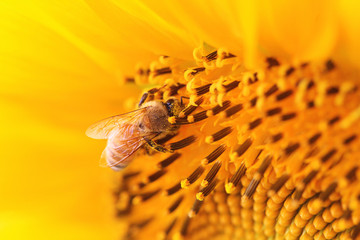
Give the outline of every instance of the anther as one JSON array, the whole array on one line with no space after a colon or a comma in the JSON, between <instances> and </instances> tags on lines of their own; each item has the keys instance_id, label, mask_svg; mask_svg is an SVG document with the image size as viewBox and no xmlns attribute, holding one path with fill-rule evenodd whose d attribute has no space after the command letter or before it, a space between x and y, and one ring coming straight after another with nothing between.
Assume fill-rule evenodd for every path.
<instances>
[{"instance_id":1,"label":"anther","mask_svg":"<svg viewBox=\"0 0 360 240\"><path fill-rule=\"evenodd\" d=\"M249 123L249 130L251 130L255 128L261 124L262 122L262 118L259 118Z\"/></svg>"},{"instance_id":2,"label":"anther","mask_svg":"<svg viewBox=\"0 0 360 240\"><path fill-rule=\"evenodd\" d=\"M189 225L190 223L190 218L188 215L182 225L180 232L181 236L185 236L187 234Z\"/></svg>"},{"instance_id":3,"label":"anther","mask_svg":"<svg viewBox=\"0 0 360 240\"><path fill-rule=\"evenodd\" d=\"M285 154L289 156L290 155L300 147L300 144L299 143L296 143L292 144L291 145L289 144L285 149Z\"/></svg>"},{"instance_id":4,"label":"anther","mask_svg":"<svg viewBox=\"0 0 360 240\"><path fill-rule=\"evenodd\" d=\"M219 161L217 161L212 167L203 180L201 184L202 187L204 187L208 186L209 182L211 182L216 176L221 167L222 163Z\"/></svg>"},{"instance_id":5,"label":"anther","mask_svg":"<svg viewBox=\"0 0 360 240\"><path fill-rule=\"evenodd\" d=\"M239 85L240 81L234 81L226 85L224 85L225 91L226 92L228 92L234 89Z\"/></svg>"},{"instance_id":6,"label":"anther","mask_svg":"<svg viewBox=\"0 0 360 240\"><path fill-rule=\"evenodd\" d=\"M317 170L313 170L303 179L302 183L297 186L295 191L294 194L294 200L300 200L300 198L301 198L306 186L307 186L316 175L318 172Z\"/></svg>"},{"instance_id":7,"label":"anther","mask_svg":"<svg viewBox=\"0 0 360 240\"><path fill-rule=\"evenodd\" d=\"M291 113L285 114L281 116L281 120L284 121L290 120L296 117L296 113L292 112L294 113Z\"/></svg>"},{"instance_id":8,"label":"anther","mask_svg":"<svg viewBox=\"0 0 360 240\"><path fill-rule=\"evenodd\" d=\"M286 91L285 91L281 93L276 96L276 100L279 101L283 100L288 97L292 95L293 94L293 90L291 89Z\"/></svg>"},{"instance_id":9,"label":"anther","mask_svg":"<svg viewBox=\"0 0 360 240\"><path fill-rule=\"evenodd\" d=\"M227 118L235 114L241 110L242 110L243 106L242 104L237 104L239 105L236 105L230 108L225 111L225 117L227 117Z\"/></svg>"},{"instance_id":10,"label":"anther","mask_svg":"<svg viewBox=\"0 0 360 240\"><path fill-rule=\"evenodd\" d=\"M199 67L197 68L191 69L191 73L189 73L193 76L194 76L201 72L205 71L205 68L203 67Z\"/></svg>"},{"instance_id":11,"label":"anther","mask_svg":"<svg viewBox=\"0 0 360 240\"><path fill-rule=\"evenodd\" d=\"M339 93L339 87L337 86L332 86L328 88L327 87L326 94L329 95L333 95Z\"/></svg>"},{"instance_id":12,"label":"anther","mask_svg":"<svg viewBox=\"0 0 360 240\"><path fill-rule=\"evenodd\" d=\"M209 164L214 161L219 157L220 157L225 150L226 150L226 146L222 144L218 147L202 160L202 164L205 165Z\"/></svg>"},{"instance_id":13,"label":"anther","mask_svg":"<svg viewBox=\"0 0 360 240\"><path fill-rule=\"evenodd\" d=\"M325 69L326 67L325 71L329 72L335 68L335 65L333 61L332 60L328 60L325 64Z\"/></svg>"},{"instance_id":14,"label":"anther","mask_svg":"<svg viewBox=\"0 0 360 240\"><path fill-rule=\"evenodd\" d=\"M356 167L354 167L349 171L348 171L346 175L346 179L350 182L355 182L353 181L357 180L357 176L356 173L358 169L357 165Z\"/></svg>"},{"instance_id":15,"label":"anther","mask_svg":"<svg viewBox=\"0 0 360 240\"><path fill-rule=\"evenodd\" d=\"M146 182L146 183L150 183L155 181L161 177L166 173L166 170L160 170L156 172L147 177Z\"/></svg>"},{"instance_id":16,"label":"anther","mask_svg":"<svg viewBox=\"0 0 360 240\"><path fill-rule=\"evenodd\" d=\"M168 236L175 225L177 220L177 218L175 218L168 226L165 231L165 236Z\"/></svg>"},{"instance_id":17,"label":"anther","mask_svg":"<svg viewBox=\"0 0 360 240\"><path fill-rule=\"evenodd\" d=\"M171 86L170 89L169 96L173 96L178 94L178 90L179 90L187 85L184 84L179 84L175 86Z\"/></svg>"},{"instance_id":18,"label":"anther","mask_svg":"<svg viewBox=\"0 0 360 240\"><path fill-rule=\"evenodd\" d=\"M257 106L256 105L258 98L259 97L254 97L254 98L250 100L250 103L251 107Z\"/></svg>"},{"instance_id":19,"label":"anther","mask_svg":"<svg viewBox=\"0 0 360 240\"><path fill-rule=\"evenodd\" d=\"M187 178L181 181L181 188L186 188L190 186L192 184L201 176L205 169L203 168L205 167L200 166L196 169L195 169L193 173Z\"/></svg>"},{"instance_id":20,"label":"anther","mask_svg":"<svg viewBox=\"0 0 360 240\"><path fill-rule=\"evenodd\" d=\"M178 183L176 184L172 187L166 190L166 195L171 195L177 192L181 189L181 185L182 184Z\"/></svg>"},{"instance_id":21,"label":"anther","mask_svg":"<svg viewBox=\"0 0 360 240\"><path fill-rule=\"evenodd\" d=\"M247 139L235 150L236 156L236 157L240 157L241 156L248 150L252 143L252 140L249 138Z\"/></svg>"},{"instance_id":22,"label":"anther","mask_svg":"<svg viewBox=\"0 0 360 240\"><path fill-rule=\"evenodd\" d=\"M308 141L308 144L311 145L315 143L316 143L316 141L320 138L322 134L321 133L317 133L311 137Z\"/></svg>"},{"instance_id":23,"label":"anther","mask_svg":"<svg viewBox=\"0 0 360 240\"><path fill-rule=\"evenodd\" d=\"M267 116L271 116L281 113L282 109L283 108L277 107L275 108L274 108L267 110L266 114Z\"/></svg>"},{"instance_id":24,"label":"anther","mask_svg":"<svg viewBox=\"0 0 360 240\"><path fill-rule=\"evenodd\" d=\"M196 199L200 200L198 201L203 201L205 198L207 196L213 191L215 187L218 183L219 181L218 179L214 179L208 186L200 190L196 195Z\"/></svg>"},{"instance_id":25,"label":"anther","mask_svg":"<svg viewBox=\"0 0 360 240\"><path fill-rule=\"evenodd\" d=\"M352 135L343 140L343 144L346 145L348 145L349 144L357 138L357 135L355 134L353 135Z\"/></svg>"},{"instance_id":26,"label":"anther","mask_svg":"<svg viewBox=\"0 0 360 240\"><path fill-rule=\"evenodd\" d=\"M198 213L203 203L204 202L197 199L196 198L192 208L188 214L189 217L191 218L195 217Z\"/></svg>"},{"instance_id":27,"label":"anther","mask_svg":"<svg viewBox=\"0 0 360 240\"><path fill-rule=\"evenodd\" d=\"M307 104L307 106L309 109L314 107L315 106L315 102L313 101L309 101Z\"/></svg>"},{"instance_id":28,"label":"anther","mask_svg":"<svg viewBox=\"0 0 360 240\"><path fill-rule=\"evenodd\" d=\"M323 162L324 163L329 160L332 156L336 154L337 150L337 149L334 148L330 150L321 158L322 163Z\"/></svg>"},{"instance_id":29,"label":"anther","mask_svg":"<svg viewBox=\"0 0 360 240\"><path fill-rule=\"evenodd\" d=\"M181 118L185 117L189 115L194 111L195 111L198 106L201 105L204 99L205 98L201 97L199 99L195 101L196 106L192 105L187 107L179 114L179 118Z\"/></svg>"},{"instance_id":30,"label":"anther","mask_svg":"<svg viewBox=\"0 0 360 240\"><path fill-rule=\"evenodd\" d=\"M233 130L232 127L227 127L225 128L224 128L210 136L206 137L205 142L209 143L209 144L217 141L220 140L230 134L232 131Z\"/></svg>"},{"instance_id":31,"label":"anther","mask_svg":"<svg viewBox=\"0 0 360 240\"><path fill-rule=\"evenodd\" d=\"M161 75L168 74L172 73L172 71L170 67L166 67L164 68L156 69L153 74L154 77Z\"/></svg>"},{"instance_id":32,"label":"anther","mask_svg":"<svg viewBox=\"0 0 360 240\"><path fill-rule=\"evenodd\" d=\"M288 77L293 73L294 73L295 69L294 67L291 67L287 69L285 73L285 76Z\"/></svg>"},{"instance_id":33,"label":"anther","mask_svg":"<svg viewBox=\"0 0 360 240\"><path fill-rule=\"evenodd\" d=\"M265 92L265 97L268 97L275 93L277 91L278 91L279 88L278 88L277 84L274 84L269 90Z\"/></svg>"},{"instance_id":34,"label":"anther","mask_svg":"<svg viewBox=\"0 0 360 240\"><path fill-rule=\"evenodd\" d=\"M281 133L279 133L274 135L270 138L272 138L272 142L274 143L282 139L283 138L283 134Z\"/></svg>"},{"instance_id":35,"label":"anther","mask_svg":"<svg viewBox=\"0 0 360 240\"><path fill-rule=\"evenodd\" d=\"M267 59L266 57L266 61L268 64L268 69L271 69L272 67L279 66L280 64L277 59L276 59L272 57L268 57Z\"/></svg>"},{"instance_id":36,"label":"anther","mask_svg":"<svg viewBox=\"0 0 360 240\"><path fill-rule=\"evenodd\" d=\"M135 196L133 199L132 203L135 205L148 200L154 196L161 191L159 190L161 189L157 189L157 190L152 191L140 194Z\"/></svg>"},{"instance_id":37,"label":"anther","mask_svg":"<svg viewBox=\"0 0 360 240\"><path fill-rule=\"evenodd\" d=\"M209 92L209 91L211 84L207 84L205 85L204 85L200 87L195 88L195 89L197 96L200 96L208 92Z\"/></svg>"},{"instance_id":38,"label":"anther","mask_svg":"<svg viewBox=\"0 0 360 240\"><path fill-rule=\"evenodd\" d=\"M335 182L333 183L331 183L326 189L326 190L322 192L319 196L320 200L322 200L324 202L328 199L330 195L334 192L337 187L338 184Z\"/></svg>"},{"instance_id":39,"label":"anther","mask_svg":"<svg viewBox=\"0 0 360 240\"><path fill-rule=\"evenodd\" d=\"M268 196L270 197L272 196L280 190L284 185L290 177L288 174L285 174L283 175L279 178L277 180L271 187L269 191L268 192Z\"/></svg>"},{"instance_id":40,"label":"anther","mask_svg":"<svg viewBox=\"0 0 360 240\"><path fill-rule=\"evenodd\" d=\"M223 102L222 106L218 105L213 108L212 109L207 111L206 114L207 116L211 116L216 115L221 112L228 108L230 106L231 102L227 100Z\"/></svg>"},{"instance_id":41,"label":"anther","mask_svg":"<svg viewBox=\"0 0 360 240\"><path fill-rule=\"evenodd\" d=\"M244 196L248 198L251 198L260 182L266 170L269 166L271 162L272 158L272 156L266 156L256 173L254 174L253 178L246 189L244 193Z\"/></svg>"},{"instance_id":42,"label":"anther","mask_svg":"<svg viewBox=\"0 0 360 240\"><path fill-rule=\"evenodd\" d=\"M158 163L157 166L160 168L164 168L168 166L181 156L181 154L179 153L175 153L171 155L167 158Z\"/></svg>"},{"instance_id":43,"label":"anther","mask_svg":"<svg viewBox=\"0 0 360 240\"><path fill-rule=\"evenodd\" d=\"M335 117L331 119L328 121L328 125L332 125L339 121L340 120L340 116L335 116Z\"/></svg>"},{"instance_id":44,"label":"anther","mask_svg":"<svg viewBox=\"0 0 360 240\"><path fill-rule=\"evenodd\" d=\"M177 198L171 205L168 209L168 213L171 213L176 210L184 198L184 196L181 196Z\"/></svg>"},{"instance_id":45,"label":"anther","mask_svg":"<svg viewBox=\"0 0 360 240\"><path fill-rule=\"evenodd\" d=\"M233 175L229 181L225 186L225 189L228 194L232 193L238 185L239 184L241 179L244 175L246 171L246 168L244 163L242 163L236 171L234 175Z\"/></svg>"},{"instance_id":46,"label":"anther","mask_svg":"<svg viewBox=\"0 0 360 240\"><path fill-rule=\"evenodd\" d=\"M206 62L207 61L211 61L216 59L218 55L217 52L218 51L213 51L215 52L212 52L205 57Z\"/></svg>"},{"instance_id":47,"label":"anther","mask_svg":"<svg viewBox=\"0 0 360 240\"><path fill-rule=\"evenodd\" d=\"M170 149L173 150L177 150L188 146L194 142L195 142L196 138L196 137L192 135L177 142L171 143L170 145Z\"/></svg>"},{"instance_id":48,"label":"anther","mask_svg":"<svg viewBox=\"0 0 360 240\"><path fill-rule=\"evenodd\" d=\"M178 135L176 134L169 134L164 137L155 141L157 144L162 145L164 144L176 136Z\"/></svg>"}]
</instances>

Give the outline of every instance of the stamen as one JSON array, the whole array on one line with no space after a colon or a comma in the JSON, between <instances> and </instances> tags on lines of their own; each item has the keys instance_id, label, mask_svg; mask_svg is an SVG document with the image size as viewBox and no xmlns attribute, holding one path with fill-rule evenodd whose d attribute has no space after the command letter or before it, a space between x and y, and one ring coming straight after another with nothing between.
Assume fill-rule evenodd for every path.
<instances>
[{"instance_id":1,"label":"stamen","mask_svg":"<svg viewBox=\"0 0 360 240\"><path fill-rule=\"evenodd\" d=\"M279 88L278 88L277 84L274 84L269 90L265 92L265 97L268 97L275 93Z\"/></svg>"},{"instance_id":2,"label":"stamen","mask_svg":"<svg viewBox=\"0 0 360 240\"><path fill-rule=\"evenodd\" d=\"M170 89L169 96L173 96L178 94L178 90L179 90L187 85L184 84L179 84L175 86L171 86Z\"/></svg>"},{"instance_id":3,"label":"stamen","mask_svg":"<svg viewBox=\"0 0 360 240\"><path fill-rule=\"evenodd\" d=\"M354 167L346 174L346 178L351 182L353 182L357 179L356 174L356 173L358 169L357 165L356 167Z\"/></svg>"},{"instance_id":4,"label":"stamen","mask_svg":"<svg viewBox=\"0 0 360 240\"><path fill-rule=\"evenodd\" d=\"M289 146L285 148L285 153L288 157L290 155L300 147L300 144L298 143L293 143L295 144L287 145Z\"/></svg>"},{"instance_id":5,"label":"stamen","mask_svg":"<svg viewBox=\"0 0 360 240\"><path fill-rule=\"evenodd\" d=\"M177 192L181 189L181 185L182 184L178 183L176 184L172 187L166 190L166 195L168 195L168 196L173 194Z\"/></svg>"},{"instance_id":6,"label":"stamen","mask_svg":"<svg viewBox=\"0 0 360 240\"><path fill-rule=\"evenodd\" d=\"M306 186L307 186L316 175L318 172L317 170L313 170L303 179L302 183L296 186L296 189L293 196L295 197L293 199L297 201L301 198Z\"/></svg>"},{"instance_id":7,"label":"stamen","mask_svg":"<svg viewBox=\"0 0 360 240\"><path fill-rule=\"evenodd\" d=\"M171 213L177 209L177 208L180 204L184 198L184 196L179 196L181 197L178 197L168 209L168 213Z\"/></svg>"},{"instance_id":8,"label":"stamen","mask_svg":"<svg viewBox=\"0 0 360 240\"><path fill-rule=\"evenodd\" d=\"M202 160L202 165L206 165L214 161L219 157L220 157L225 150L226 150L226 146L222 144L218 147L212 152Z\"/></svg>"},{"instance_id":9,"label":"stamen","mask_svg":"<svg viewBox=\"0 0 360 240\"><path fill-rule=\"evenodd\" d=\"M245 140L235 151L236 156L234 157L239 157L241 156L248 150L252 143L252 140L249 138ZM233 161L233 158L232 159Z\"/></svg>"},{"instance_id":10,"label":"stamen","mask_svg":"<svg viewBox=\"0 0 360 240\"><path fill-rule=\"evenodd\" d=\"M204 187L208 186L209 182L211 182L216 176L221 167L222 163L219 161L217 161L212 167L206 176L203 180L201 184L202 187Z\"/></svg>"},{"instance_id":11,"label":"stamen","mask_svg":"<svg viewBox=\"0 0 360 240\"><path fill-rule=\"evenodd\" d=\"M274 143L282 139L283 138L283 134L281 133L279 133L272 136L272 142Z\"/></svg>"},{"instance_id":12,"label":"stamen","mask_svg":"<svg viewBox=\"0 0 360 240\"><path fill-rule=\"evenodd\" d=\"M290 120L296 117L296 113L287 113L289 114L285 114L281 116L281 120L284 121Z\"/></svg>"},{"instance_id":13,"label":"stamen","mask_svg":"<svg viewBox=\"0 0 360 240\"><path fill-rule=\"evenodd\" d=\"M286 77L289 77L293 72L294 74L295 68L294 67L290 67L289 70L288 68L285 74Z\"/></svg>"},{"instance_id":14,"label":"stamen","mask_svg":"<svg viewBox=\"0 0 360 240\"><path fill-rule=\"evenodd\" d=\"M167 167L168 166L181 156L181 154L179 153L175 153L171 155L167 158L158 163L157 166L162 169L163 168Z\"/></svg>"},{"instance_id":15,"label":"stamen","mask_svg":"<svg viewBox=\"0 0 360 240\"><path fill-rule=\"evenodd\" d=\"M200 96L208 92L209 92L209 91L211 84L207 84L205 85L204 85L200 87L195 88L195 89L197 96Z\"/></svg>"},{"instance_id":16,"label":"stamen","mask_svg":"<svg viewBox=\"0 0 360 240\"><path fill-rule=\"evenodd\" d=\"M332 148L334 149L329 150L329 152L324 155L321 159L322 162L324 163L329 160L332 156L336 154L337 150L338 149Z\"/></svg>"},{"instance_id":17,"label":"stamen","mask_svg":"<svg viewBox=\"0 0 360 240\"><path fill-rule=\"evenodd\" d=\"M268 196L271 197L275 195L284 185L290 177L288 174L285 174L283 175L279 178L277 180L271 187L269 191L268 192Z\"/></svg>"},{"instance_id":18,"label":"stamen","mask_svg":"<svg viewBox=\"0 0 360 240\"><path fill-rule=\"evenodd\" d=\"M330 87L326 90L326 94L329 95L333 95L339 93L339 91L340 91L338 86L332 86Z\"/></svg>"},{"instance_id":19,"label":"stamen","mask_svg":"<svg viewBox=\"0 0 360 240\"><path fill-rule=\"evenodd\" d=\"M333 61L331 60L329 60L325 63L326 71L329 72L334 69L335 69L335 65Z\"/></svg>"},{"instance_id":20,"label":"stamen","mask_svg":"<svg viewBox=\"0 0 360 240\"><path fill-rule=\"evenodd\" d=\"M343 144L345 145L349 144L358 137L357 136L355 133L354 135L352 135L349 137L343 140Z\"/></svg>"},{"instance_id":21,"label":"stamen","mask_svg":"<svg viewBox=\"0 0 360 240\"><path fill-rule=\"evenodd\" d=\"M209 144L217 141L220 140L230 134L232 131L233 130L232 127L228 127L224 128L210 136L207 136L205 140L206 143L210 143Z\"/></svg>"},{"instance_id":22,"label":"stamen","mask_svg":"<svg viewBox=\"0 0 360 240\"><path fill-rule=\"evenodd\" d=\"M176 142L170 144L170 149L173 150L177 150L188 146L194 142L195 142L196 139L197 138L193 135Z\"/></svg>"},{"instance_id":23,"label":"stamen","mask_svg":"<svg viewBox=\"0 0 360 240\"><path fill-rule=\"evenodd\" d=\"M338 185L335 181L334 183L330 184L325 191L322 192L319 196L319 197L324 203L327 199L328 201L329 196L334 192Z\"/></svg>"},{"instance_id":24,"label":"stamen","mask_svg":"<svg viewBox=\"0 0 360 240\"><path fill-rule=\"evenodd\" d=\"M333 118L328 121L328 125L330 126L334 124L340 120L340 118L341 117L337 116Z\"/></svg>"},{"instance_id":25,"label":"stamen","mask_svg":"<svg viewBox=\"0 0 360 240\"><path fill-rule=\"evenodd\" d=\"M165 232L165 238L168 236L175 225L177 220L177 218L175 218L169 225L166 229Z\"/></svg>"},{"instance_id":26,"label":"stamen","mask_svg":"<svg viewBox=\"0 0 360 240\"><path fill-rule=\"evenodd\" d=\"M272 156L266 156L258 170L254 175L253 178L249 184L245 191L244 196L248 198L251 198L260 182L266 170L269 166L271 162L272 158Z\"/></svg>"},{"instance_id":27,"label":"stamen","mask_svg":"<svg viewBox=\"0 0 360 240\"><path fill-rule=\"evenodd\" d=\"M161 189L157 189L157 190L152 191L140 194L135 196L133 199L132 203L135 205L148 200L154 196L161 191L159 190Z\"/></svg>"},{"instance_id":28,"label":"stamen","mask_svg":"<svg viewBox=\"0 0 360 240\"><path fill-rule=\"evenodd\" d=\"M138 172L128 172L124 174L122 178L123 178L124 181L139 175L140 173L140 171L136 171Z\"/></svg>"},{"instance_id":29,"label":"stamen","mask_svg":"<svg viewBox=\"0 0 360 240\"><path fill-rule=\"evenodd\" d=\"M222 111L223 111L229 107L231 103L230 101L224 101L222 105L223 106L218 105L213 108L207 112L206 111L206 115L210 117L211 116L216 115Z\"/></svg>"},{"instance_id":30,"label":"stamen","mask_svg":"<svg viewBox=\"0 0 360 240\"><path fill-rule=\"evenodd\" d=\"M198 213L201 207L204 202L197 199L196 198L192 208L188 214L189 217L191 218L195 217Z\"/></svg>"},{"instance_id":31,"label":"stamen","mask_svg":"<svg viewBox=\"0 0 360 240\"><path fill-rule=\"evenodd\" d=\"M215 179L215 180L211 182L208 186L200 190L196 195L196 199L198 199L200 201L204 201L205 197L209 195L214 189L217 184L218 184L219 180L217 179Z\"/></svg>"},{"instance_id":32,"label":"stamen","mask_svg":"<svg viewBox=\"0 0 360 240\"><path fill-rule=\"evenodd\" d=\"M172 71L170 67L164 67L166 68L157 69L154 71L153 76L155 77L161 75L168 74L172 73Z\"/></svg>"},{"instance_id":33,"label":"stamen","mask_svg":"<svg viewBox=\"0 0 360 240\"><path fill-rule=\"evenodd\" d=\"M257 106L256 105L258 98L259 97L254 97L254 98L250 100L251 107Z\"/></svg>"},{"instance_id":34,"label":"stamen","mask_svg":"<svg viewBox=\"0 0 360 240\"><path fill-rule=\"evenodd\" d=\"M200 166L196 169L195 169L193 173L187 178L181 181L181 188L187 188L192 184L201 176L205 169L204 167Z\"/></svg>"},{"instance_id":35,"label":"stamen","mask_svg":"<svg viewBox=\"0 0 360 240\"><path fill-rule=\"evenodd\" d=\"M190 218L191 217L187 216L184 222L183 223L183 224L180 231L181 236L185 236L187 233L190 222Z\"/></svg>"},{"instance_id":36,"label":"stamen","mask_svg":"<svg viewBox=\"0 0 360 240\"><path fill-rule=\"evenodd\" d=\"M323 134L319 133L317 133L311 137L308 141L309 146L310 145L313 145L321 136Z\"/></svg>"},{"instance_id":37,"label":"stamen","mask_svg":"<svg viewBox=\"0 0 360 240\"><path fill-rule=\"evenodd\" d=\"M164 175L167 172L164 170L160 170L156 172L147 177L146 181L144 182L146 183L150 183L155 181Z\"/></svg>"},{"instance_id":38,"label":"stamen","mask_svg":"<svg viewBox=\"0 0 360 240\"><path fill-rule=\"evenodd\" d=\"M125 83L135 83L135 78L131 77L126 77L125 79Z\"/></svg>"},{"instance_id":39,"label":"stamen","mask_svg":"<svg viewBox=\"0 0 360 240\"><path fill-rule=\"evenodd\" d=\"M259 118L249 123L249 130L251 130L255 128L261 124L262 122L262 118Z\"/></svg>"},{"instance_id":40,"label":"stamen","mask_svg":"<svg viewBox=\"0 0 360 240\"><path fill-rule=\"evenodd\" d=\"M267 59L266 57L266 61L268 64L268 69L271 69L272 67L279 66L280 64L277 59L276 59L272 57L268 57Z\"/></svg>"},{"instance_id":41,"label":"stamen","mask_svg":"<svg viewBox=\"0 0 360 240\"><path fill-rule=\"evenodd\" d=\"M240 81L234 81L228 84L223 86L225 88L225 92L228 92L234 89L239 85Z\"/></svg>"},{"instance_id":42,"label":"stamen","mask_svg":"<svg viewBox=\"0 0 360 240\"><path fill-rule=\"evenodd\" d=\"M292 95L293 94L293 90L291 89L286 91L285 91L281 93L276 96L276 100L279 101L283 100L288 97Z\"/></svg>"},{"instance_id":43,"label":"stamen","mask_svg":"<svg viewBox=\"0 0 360 240\"><path fill-rule=\"evenodd\" d=\"M315 106L315 102L313 101L311 101L307 103L307 106L309 109L314 107Z\"/></svg>"},{"instance_id":44,"label":"stamen","mask_svg":"<svg viewBox=\"0 0 360 240\"><path fill-rule=\"evenodd\" d=\"M236 188L240 182L241 179L244 175L246 171L246 168L244 163L242 163L238 169L237 169L235 173L231 178L227 184L225 185L225 189L228 194L231 194Z\"/></svg>"},{"instance_id":45,"label":"stamen","mask_svg":"<svg viewBox=\"0 0 360 240\"><path fill-rule=\"evenodd\" d=\"M198 106L203 102L204 98L202 97L199 98L199 99L195 101L196 106L192 105L187 107L179 114L179 118L181 118L185 117L189 115L194 111L195 111Z\"/></svg>"},{"instance_id":46,"label":"stamen","mask_svg":"<svg viewBox=\"0 0 360 240\"><path fill-rule=\"evenodd\" d=\"M267 117L268 116L271 116L281 113L282 109L283 108L277 107L276 108L270 109L266 112Z\"/></svg>"},{"instance_id":47,"label":"stamen","mask_svg":"<svg viewBox=\"0 0 360 240\"><path fill-rule=\"evenodd\" d=\"M215 51L209 54L205 57L206 61L208 61L208 62L216 59L218 55L217 52L218 51Z\"/></svg>"},{"instance_id":48,"label":"stamen","mask_svg":"<svg viewBox=\"0 0 360 240\"><path fill-rule=\"evenodd\" d=\"M230 108L225 111L225 117L227 118L235 114L241 110L243 109L243 105L241 104L237 104L239 105L236 105Z\"/></svg>"},{"instance_id":49,"label":"stamen","mask_svg":"<svg viewBox=\"0 0 360 240\"><path fill-rule=\"evenodd\" d=\"M164 137L155 141L157 144L162 145L169 141L170 140L178 135L179 134L169 134Z\"/></svg>"}]
</instances>

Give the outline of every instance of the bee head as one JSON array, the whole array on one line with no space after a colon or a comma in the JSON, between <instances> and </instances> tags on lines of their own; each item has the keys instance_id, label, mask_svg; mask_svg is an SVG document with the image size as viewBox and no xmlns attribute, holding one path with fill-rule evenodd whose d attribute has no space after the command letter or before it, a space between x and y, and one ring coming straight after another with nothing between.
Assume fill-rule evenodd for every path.
<instances>
[{"instance_id":1,"label":"bee head","mask_svg":"<svg viewBox=\"0 0 360 240\"><path fill-rule=\"evenodd\" d=\"M170 117L173 116L179 116L177 115L181 112L182 108L179 101L178 100L174 98L169 98L164 104L167 110Z\"/></svg>"}]
</instances>

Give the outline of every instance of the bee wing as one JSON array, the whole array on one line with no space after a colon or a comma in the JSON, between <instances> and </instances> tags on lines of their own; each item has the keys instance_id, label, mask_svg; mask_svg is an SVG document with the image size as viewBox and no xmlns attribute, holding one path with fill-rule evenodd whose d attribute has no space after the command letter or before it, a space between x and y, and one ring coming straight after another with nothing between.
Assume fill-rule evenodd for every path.
<instances>
[{"instance_id":1,"label":"bee wing","mask_svg":"<svg viewBox=\"0 0 360 240\"><path fill-rule=\"evenodd\" d=\"M119 129L124 125L132 125L136 123L143 115L145 112L146 108L141 108L127 113L114 116L104 119L90 126L86 131L86 135L89 137L96 139L107 139L113 133L114 129Z\"/></svg>"},{"instance_id":2,"label":"bee wing","mask_svg":"<svg viewBox=\"0 0 360 240\"><path fill-rule=\"evenodd\" d=\"M103 152L100 161L100 166L105 167L110 167L114 170L118 171L127 166L133 159L134 155L147 141L143 138L150 139L156 137L159 133L149 133L145 135L140 133L139 131L132 131L132 136L129 138L124 137L123 135L119 136L120 137L115 136L111 139L106 148ZM128 131L124 130L126 131L121 131L120 135L121 134Z\"/></svg>"}]
</instances>

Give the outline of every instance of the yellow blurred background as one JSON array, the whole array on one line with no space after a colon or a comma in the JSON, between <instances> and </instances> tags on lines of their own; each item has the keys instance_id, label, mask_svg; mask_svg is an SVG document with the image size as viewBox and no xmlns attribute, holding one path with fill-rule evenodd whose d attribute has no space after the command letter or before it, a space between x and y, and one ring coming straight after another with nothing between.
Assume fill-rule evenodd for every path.
<instances>
[{"instance_id":1,"label":"yellow blurred background","mask_svg":"<svg viewBox=\"0 0 360 240\"><path fill-rule=\"evenodd\" d=\"M120 226L114 222L113 202L111 192L113 179L109 169L100 168L98 162L105 143L88 138L83 134L89 125L105 117L117 114L123 111L124 99L140 91L133 85L119 87L120 75L117 67L123 59L118 49L114 48L117 35L110 31L97 20L84 3L63 3L59 1L0 1L0 126L1 136L0 148L1 155L0 178L0 239L53 239L115 239ZM111 40L112 44L103 43Z\"/></svg>"}]
</instances>

